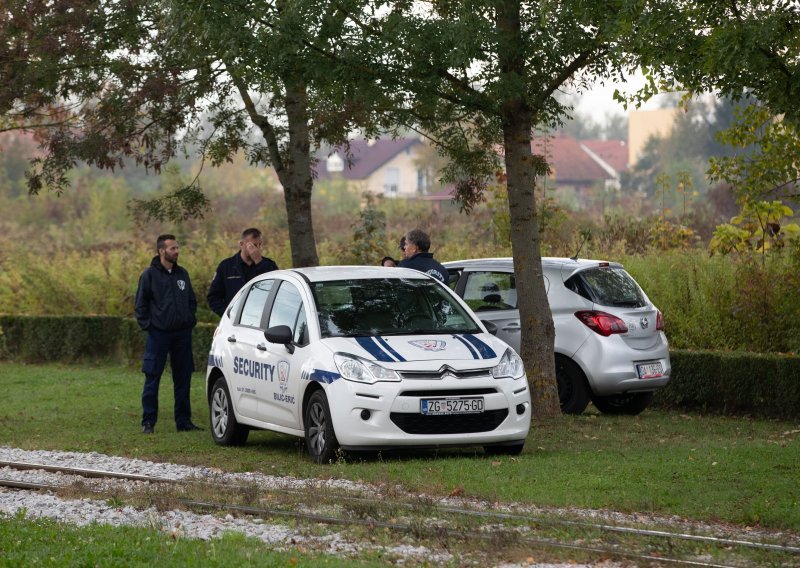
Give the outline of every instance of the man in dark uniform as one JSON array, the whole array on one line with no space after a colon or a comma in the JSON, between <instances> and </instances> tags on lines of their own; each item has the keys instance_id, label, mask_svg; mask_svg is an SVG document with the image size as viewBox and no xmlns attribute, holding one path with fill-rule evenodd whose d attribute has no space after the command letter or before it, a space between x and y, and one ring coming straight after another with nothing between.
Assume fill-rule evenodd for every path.
<instances>
[{"instance_id":1,"label":"man in dark uniform","mask_svg":"<svg viewBox=\"0 0 800 568\"><path fill-rule=\"evenodd\" d=\"M430 238L426 233L418 229L414 229L405 235L404 255L404 259L399 263L398 267L411 268L427 274L441 281L442 283L447 284L448 280L448 271L439 263L433 259L433 254L429 252L431 243Z\"/></svg>"},{"instance_id":2,"label":"man in dark uniform","mask_svg":"<svg viewBox=\"0 0 800 568\"><path fill-rule=\"evenodd\" d=\"M197 301L187 271L177 264L179 247L174 235L166 234L159 236L156 243L158 255L153 258L151 264L140 276L135 303L135 313L139 326L148 333L142 367L145 379L142 397L142 433L152 434L157 420L158 410L158 391L161 377L169 353L174 389L174 418L178 431L203 430L191 422L190 390L191 376L194 369L192 350L192 330L196 323Z\"/></svg>"},{"instance_id":3,"label":"man in dark uniform","mask_svg":"<svg viewBox=\"0 0 800 568\"><path fill-rule=\"evenodd\" d=\"M245 283L256 276L279 268L274 261L261 255L262 237L261 231L255 228L249 228L244 231L239 242L240 251L220 263L211 282L207 297L208 305L215 313L221 317L232 299Z\"/></svg>"}]
</instances>

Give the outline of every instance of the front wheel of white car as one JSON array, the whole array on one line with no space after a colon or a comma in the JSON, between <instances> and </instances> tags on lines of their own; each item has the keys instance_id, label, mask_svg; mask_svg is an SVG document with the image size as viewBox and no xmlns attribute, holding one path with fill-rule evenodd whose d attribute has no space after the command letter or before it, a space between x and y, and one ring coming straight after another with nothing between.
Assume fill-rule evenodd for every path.
<instances>
[{"instance_id":1,"label":"front wheel of white car","mask_svg":"<svg viewBox=\"0 0 800 568\"><path fill-rule=\"evenodd\" d=\"M224 377L219 377L214 383L209 401L210 419L210 427L214 443L225 446L237 446L245 444L249 434L249 429L237 422L234 414L231 397Z\"/></svg>"},{"instance_id":2,"label":"front wheel of white car","mask_svg":"<svg viewBox=\"0 0 800 568\"><path fill-rule=\"evenodd\" d=\"M332 424L331 415L326 395L323 391L318 390L311 395L305 408L304 417L305 440L308 453L315 463L322 464L333 462L339 447Z\"/></svg>"},{"instance_id":3,"label":"front wheel of white car","mask_svg":"<svg viewBox=\"0 0 800 568\"><path fill-rule=\"evenodd\" d=\"M638 415L649 406L653 398L653 392L646 392L642 393L630 393L605 396L594 396L593 403L602 413L616 415Z\"/></svg>"}]
</instances>

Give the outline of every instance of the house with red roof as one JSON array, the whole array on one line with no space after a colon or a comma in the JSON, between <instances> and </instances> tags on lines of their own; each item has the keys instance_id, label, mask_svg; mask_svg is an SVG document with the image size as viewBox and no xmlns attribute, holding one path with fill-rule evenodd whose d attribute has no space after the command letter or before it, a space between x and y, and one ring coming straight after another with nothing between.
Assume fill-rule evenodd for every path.
<instances>
[{"instance_id":1,"label":"house with red roof","mask_svg":"<svg viewBox=\"0 0 800 568\"><path fill-rule=\"evenodd\" d=\"M555 136L537 137L532 142L532 151L536 154L544 156L550 166L551 172L549 179L554 181L558 188L572 188L579 195L595 188L614 189L619 187L619 174L627 169L628 149L624 140L588 140L580 141L567 135L553 135Z\"/></svg>"},{"instance_id":2,"label":"house with red roof","mask_svg":"<svg viewBox=\"0 0 800 568\"><path fill-rule=\"evenodd\" d=\"M352 140L348 150L339 146L319 159L316 166L316 180L321 181L336 179L347 180L350 190L383 195L390 198L416 198L424 200L443 201L452 199L452 186L434 189L433 181L439 172L429 172L422 162L421 155L426 146L419 138L395 138L397 139ZM598 188L611 189L619 187L619 174L627 169L628 149L624 140L577 140L564 134L535 138L532 142L533 153L546 156L552 172L544 184L572 191L579 202Z\"/></svg>"},{"instance_id":3,"label":"house with red roof","mask_svg":"<svg viewBox=\"0 0 800 568\"><path fill-rule=\"evenodd\" d=\"M419 153L424 143L418 138L398 138L394 139L358 140L350 141L349 150L341 147L334 148L327 156L318 160L316 167L316 180L321 181L339 178L346 180L350 189L360 192L369 192L391 198L401 198L419 197L427 195L431 186L431 177L420 163Z\"/></svg>"}]
</instances>

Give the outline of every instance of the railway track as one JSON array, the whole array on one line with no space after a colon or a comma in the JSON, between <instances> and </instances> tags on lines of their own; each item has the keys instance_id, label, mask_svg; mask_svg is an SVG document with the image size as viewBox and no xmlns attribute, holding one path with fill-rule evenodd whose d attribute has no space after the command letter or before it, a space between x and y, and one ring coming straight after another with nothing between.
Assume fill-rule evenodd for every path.
<instances>
[{"instance_id":1,"label":"railway track","mask_svg":"<svg viewBox=\"0 0 800 568\"><path fill-rule=\"evenodd\" d=\"M266 507L186 497L175 497L170 500L179 506L192 510L212 510L264 518L281 518L296 522L332 525L409 534L421 540L432 539L477 543L497 540L499 533L517 548L552 549L577 552L583 555L619 558L647 565L679 565L713 567L750 565L747 554L737 556L729 551L744 550L775 557L771 562L777 565L800 566L800 546L771 542L599 523L541 515L532 515L428 503L421 509L424 516L448 517L450 526L429 526L413 517L419 505L412 502L392 500L379 500L337 494L333 499L339 507L339 515L297 510L299 505L308 509L308 503L321 504L332 497L313 493L309 490L282 490L284 507ZM206 480L180 479L44 464L0 460L0 467L23 471L34 470L88 479L143 483L149 485L182 487L181 491L191 493L193 488L202 488L204 493L224 493L229 495L239 490L252 494L253 487L216 484ZM18 490L59 492L76 482L65 478L65 483L41 483L0 478L0 486ZM727 551L723 556L733 559L729 564L691 558L706 555L691 551L692 545ZM380 518L381 510L405 510L413 519L405 522ZM647 550L676 550L676 543L689 543L689 555L671 557L660 553L654 554ZM579 539L536 535L563 532L563 528L589 535ZM492 531L488 532L475 528L475 523L492 522ZM370 511L366 518L348 513L366 506ZM85 492L102 497L108 492L84 487ZM271 490L261 490L262 495L269 495ZM295 499L285 499L289 492Z\"/></svg>"}]
</instances>

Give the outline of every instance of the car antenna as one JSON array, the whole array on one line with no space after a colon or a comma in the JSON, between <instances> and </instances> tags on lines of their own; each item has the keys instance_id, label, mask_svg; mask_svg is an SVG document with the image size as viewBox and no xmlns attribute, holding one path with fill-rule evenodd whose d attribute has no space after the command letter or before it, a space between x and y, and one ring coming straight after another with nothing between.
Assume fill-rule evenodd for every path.
<instances>
[{"instance_id":1,"label":"car antenna","mask_svg":"<svg viewBox=\"0 0 800 568\"><path fill-rule=\"evenodd\" d=\"M577 261L579 257L579 254L583 247L587 242L592 240L592 234L590 230L585 229L580 231L580 235L582 240L574 256L570 257L571 260Z\"/></svg>"}]
</instances>

